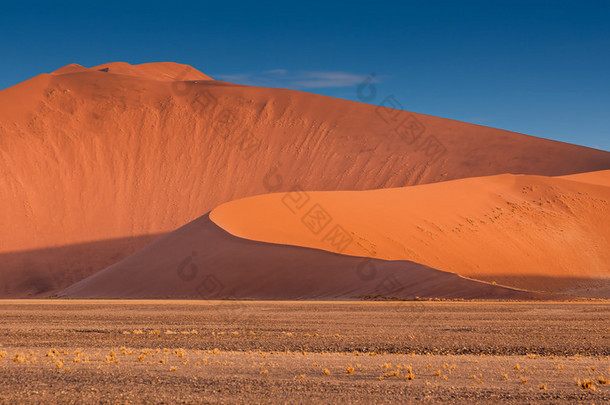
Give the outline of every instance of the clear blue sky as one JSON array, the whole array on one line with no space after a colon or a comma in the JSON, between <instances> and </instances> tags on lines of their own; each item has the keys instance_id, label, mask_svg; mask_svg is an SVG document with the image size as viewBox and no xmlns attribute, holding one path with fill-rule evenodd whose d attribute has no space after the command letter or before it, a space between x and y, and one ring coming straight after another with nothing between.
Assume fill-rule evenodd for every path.
<instances>
[{"instance_id":1,"label":"clear blue sky","mask_svg":"<svg viewBox=\"0 0 610 405\"><path fill-rule=\"evenodd\" d=\"M92 66L112 61L135 63L173 61L189 64L216 78L240 83L291 88L357 101L356 85L373 71L376 75L377 97L372 103L380 103L386 95L394 95L406 110L449 118L610 150L610 1L418 1L388 2L378 1L331 3L310 1L297 4L290 2L197 1L141 2L107 0L94 2L3 2L0 6L0 88L5 88L43 72L49 72L70 63Z\"/></svg>"}]
</instances>

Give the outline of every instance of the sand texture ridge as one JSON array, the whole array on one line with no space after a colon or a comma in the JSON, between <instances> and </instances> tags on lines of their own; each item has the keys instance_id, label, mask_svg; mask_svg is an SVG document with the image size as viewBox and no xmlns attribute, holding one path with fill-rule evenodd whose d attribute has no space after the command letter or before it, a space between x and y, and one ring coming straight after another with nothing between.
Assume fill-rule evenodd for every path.
<instances>
[{"instance_id":1,"label":"sand texture ridge","mask_svg":"<svg viewBox=\"0 0 610 405\"><path fill-rule=\"evenodd\" d=\"M301 190L246 198L221 205L211 212L211 219L222 228L236 236L271 243L303 246L351 255L389 260L407 260L477 279L525 289L558 292L577 292L584 295L610 297L610 187L599 185L610 180L610 171L561 178L526 175L499 175L393 189L366 191L310 192Z\"/></svg>"},{"instance_id":2,"label":"sand texture ridge","mask_svg":"<svg viewBox=\"0 0 610 405\"><path fill-rule=\"evenodd\" d=\"M437 183L466 178L507 173L547 176L563 176L610 169L610 153L603 151L445 119L295 91L245 86L218 81L191 67L168 62L138 65L116 62L89 68L72 64L0 91L0 198L4 209L0 211L0 297L46 296L113 265L161 237L225 203L250 196L286 192L292 189L326 191L383 189ZM399 260L414 261L435 269L474 276L478 270L464 272L439 255L428 256L430 262L402 255ZM589 185L578 186L597 199L602 186ZM605 268L591 267L587 276L604 273ZM308 246L297 233L294 245ZM605 247L600 239L592 250ZM563 184L585 184L566 180ZM583 259L588 266L596 261Z\"/></svg>"}]
</instances>

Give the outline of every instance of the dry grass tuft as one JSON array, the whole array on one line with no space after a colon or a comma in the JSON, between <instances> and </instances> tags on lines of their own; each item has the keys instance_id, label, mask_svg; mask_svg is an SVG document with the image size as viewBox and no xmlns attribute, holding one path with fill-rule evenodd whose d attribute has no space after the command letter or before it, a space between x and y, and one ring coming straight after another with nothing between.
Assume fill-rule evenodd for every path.
<instances>
[{"instance_id":1,"label":"dry grass tuft","mask_svg":"<svg viewBox=\"0 0 610 405\"><path fill-rule=\"evenodd\" d=\"M582 380L577 380L577 385L586 390L587 389L594 391L596 390L595 385L593 381L592 380L588 380L580 381Z\"/></svg>"},{"instance_id":2,"label":"dry grass tuft","mask_svg":"<svg viewBox=\"0 0 610 405\"><path fill-rule=\"evenodd\" d=\"M386 373L385 376L389 378L392 377L398 377L400 374L400 370L396 370L396 371L390 373Z\"/></svg>"}]
</instances>

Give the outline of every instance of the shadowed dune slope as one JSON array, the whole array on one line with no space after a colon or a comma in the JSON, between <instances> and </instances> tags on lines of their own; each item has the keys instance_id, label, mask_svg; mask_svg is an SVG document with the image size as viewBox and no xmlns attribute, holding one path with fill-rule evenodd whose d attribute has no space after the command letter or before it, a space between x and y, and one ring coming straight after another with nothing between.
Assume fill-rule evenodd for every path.
<instances>
[{"instance_id":1,"label":"shadowed dune slope","mask_svg":"<svg viewBox=\"0 0 610 405\"><path fill-rule=\"evenodd\" d=\"M30 251L119 238L141 237L169 232L223 203L239 198L299 187L310 190L359 190L395 187L509 172L549 175L563 175L610 168L610 153L500 130L295 91L242 86L216 81L189 66L170 63L157 63L132 66L126 63L112 63L89 68L71 64L50 74L43 74L0 92L0 202L0 253ZM124 258L135 250L128 244L102 256L92 250L87 272L105 268L110 257ZM22 286L28 279L18 280L24 268L0 262L0 273ZM52 274L65 271L60 257L46 267Z\"/></svg>"},{"instance_id":2,"label":"shadowed dune slope","mask_svg":"<svg viewBox=\"0 0 610 405\"><path fill-rule=\"evenodd\" d=\"M21 272L6 272L0 275L0 296L7 298L34 297L47 296L56 291L83 279L97 270L91 267L91 262L109 266L123 259L115 253L126 248L136 250L142 249L158 239L162 235L149 235L140 237L122 238L43 249L38 249L0 254L0 262L7 268L21 269ZM54 271L58 263L61 263L61 271Z\"/></svg>"},{"instance_id":3,"label":"shadowed dune slope","mask_svg":"<svg viewBox=\"0 0 610 405\"><path fill-rule=\"evenodd\" d=\"M507 299L549 299L550 295L525 292L465 279L456 275L436 270L408 261L388 261L347 256L309 248L271 244L246 240L230 235L215 224L205 215L179 229L124 260L89 277L62 291L59 295L75 298L206 298L291 299L389 297L403 298L426 297Z\"/></svg>"},{"instance_id":4,"label":"shadowed dune slope","mask_svg":"<svg viewBox=\"0 0 610 405\"><path fill-rule=\"evenodd\" d=\"M295 192L258 196L234 201L221 205L209 214L212 220L231 234L249 239L273 243L312 247L352 255L393 260L408 260L465 276L531 290L566 291L595 296L606 296L610 278L610 187L558 178L526 175L498 175L402 188L351 192ZM610 170L581 177L601 182L610 175Z\"/></svg>"}]
</instances>

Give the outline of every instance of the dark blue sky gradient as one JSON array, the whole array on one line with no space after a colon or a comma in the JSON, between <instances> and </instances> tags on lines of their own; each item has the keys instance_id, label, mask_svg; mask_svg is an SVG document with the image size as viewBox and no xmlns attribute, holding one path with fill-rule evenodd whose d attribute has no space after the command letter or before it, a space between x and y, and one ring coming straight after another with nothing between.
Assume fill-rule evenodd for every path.
<instances>
[{"instance_id":1,"label":"dark blue sky gradient","mask_svg":"<svg viewBox=\"0 0 610 405\"><path fill-rule=\"evenodd\" d=\"M215 78L248 84L292 88L357 101L356 84L371 73L376 73L378 96L372 103L379 104L385 96L394 95L406 110L449 118L610 150L610 1L413 1L409 2L355 1L341 3L293 2L137 2L98 1L0 3L0 88L5 88L43 72L49 72L70 63L92 66L112 61L125 61L133 64L160 61L173 61L189 64Z\"/></svg>"}]
</instances>

